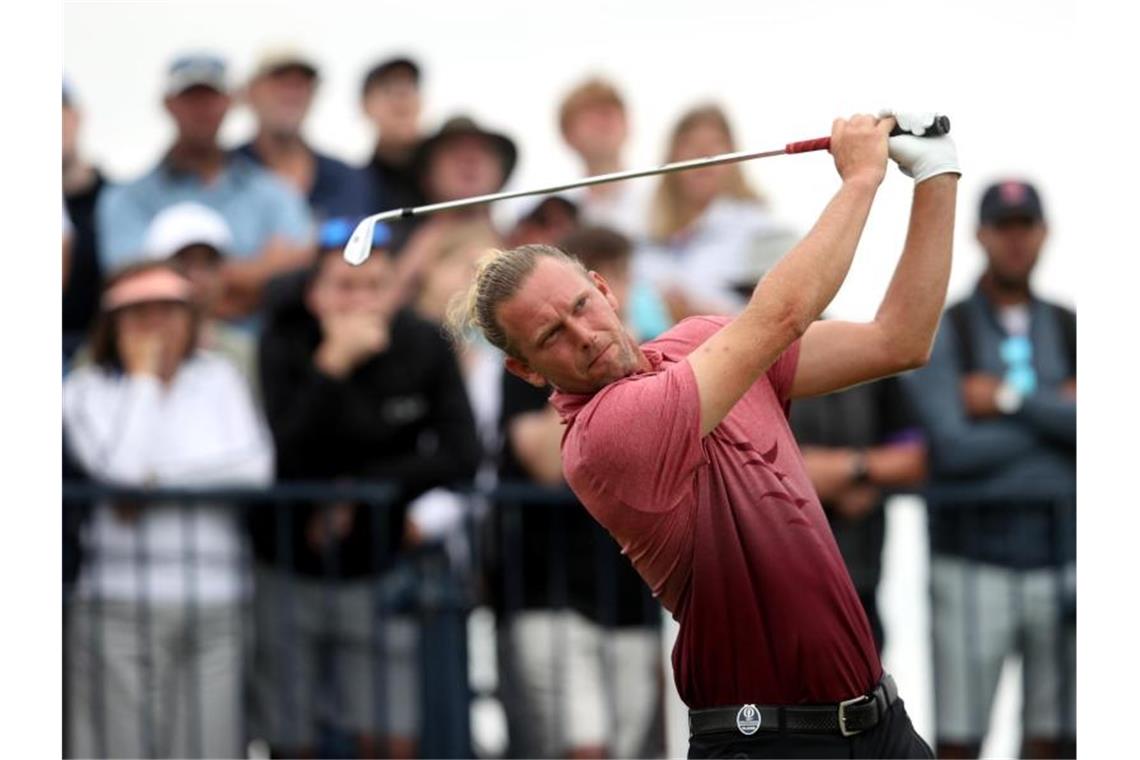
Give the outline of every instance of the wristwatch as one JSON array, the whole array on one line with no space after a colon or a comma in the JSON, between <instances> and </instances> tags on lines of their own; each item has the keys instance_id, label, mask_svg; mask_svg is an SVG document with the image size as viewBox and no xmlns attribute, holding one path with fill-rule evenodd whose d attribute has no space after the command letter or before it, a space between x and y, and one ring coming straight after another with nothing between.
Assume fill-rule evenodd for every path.
<instances>
[{"instance_id":1,"label":"wristwatch","mask_svg":"<svg viewBox=\"0 0 1140 760\"><path fill-rule=\"evenodd\" d=\"M869 468L867 462L866 452L859 448L855 453L855 458L852 467L852 482L860 485L868 483L870 480Z\"/></svg>"},{"instance_id":2,"label":"wristwatch","mask_svg":"<svg viewBox=\"0 0 1140 760\"><path fill-rule=\"evenodd\" d=\"M1004 382L998 386L994 396L994 403L997 409L1002 413L1008 415L1014 414L1021 408L1024 398L1023 394L1014 386L1008 382Z\"/></svg>"}]
</instances>

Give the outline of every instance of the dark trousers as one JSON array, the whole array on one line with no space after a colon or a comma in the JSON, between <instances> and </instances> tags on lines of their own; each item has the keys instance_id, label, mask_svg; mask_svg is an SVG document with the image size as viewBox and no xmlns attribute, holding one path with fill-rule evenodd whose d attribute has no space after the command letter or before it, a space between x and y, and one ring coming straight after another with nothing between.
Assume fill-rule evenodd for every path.
<instances>
[{"instance_id":1,"label":"dark trousers","mask_svg":"<svg viewBox=\"0 0 1140 760\"><path fill-rule=\"evenodd\" d=\"M760 732L748 737L733 732L690 737L689 758L933 758L934 754L929 746L915 731L906 713L902 699L898 699L875 727L852 737L826 734Z\"/></svg>"}]
</instances>

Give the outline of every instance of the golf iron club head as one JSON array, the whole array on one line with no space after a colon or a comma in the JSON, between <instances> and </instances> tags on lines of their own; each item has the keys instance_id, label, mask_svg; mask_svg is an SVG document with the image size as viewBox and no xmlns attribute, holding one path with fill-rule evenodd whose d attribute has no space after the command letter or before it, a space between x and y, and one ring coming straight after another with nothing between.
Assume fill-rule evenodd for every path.
<instances>
[{"instance_id":1,"label":"golf iron club head","mask_svg":"<svg viewBox=\"0 0 1140 760\"><path fill-rule=\"evenodd\" d=\"M377 220L371 217L364 219L357 225L344 249L343 255L345 260L354 266L358 266L368 259L371 253Z\"/></svg>"}]
</instances>

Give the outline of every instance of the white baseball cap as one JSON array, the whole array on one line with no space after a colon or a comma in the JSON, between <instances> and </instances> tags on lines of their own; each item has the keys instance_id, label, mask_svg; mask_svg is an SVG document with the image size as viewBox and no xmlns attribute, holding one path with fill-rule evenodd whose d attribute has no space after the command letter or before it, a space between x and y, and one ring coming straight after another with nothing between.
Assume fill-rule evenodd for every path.
<instances>
[{"instance_id":1,"label":"white baseball cap","mask_svg":"<svg viewBox=\"0 0 1140 760\"><path fill-rule=\"evenodd\" d=\"M222 215L214 209L199 203L187 201L166 207L154 217L144 238L143 250L148 259L161 260L169 258L190 245L204 245L212 248L222 255L227 255L233 242L231 229Z\"/></svg>"}]
</instances>

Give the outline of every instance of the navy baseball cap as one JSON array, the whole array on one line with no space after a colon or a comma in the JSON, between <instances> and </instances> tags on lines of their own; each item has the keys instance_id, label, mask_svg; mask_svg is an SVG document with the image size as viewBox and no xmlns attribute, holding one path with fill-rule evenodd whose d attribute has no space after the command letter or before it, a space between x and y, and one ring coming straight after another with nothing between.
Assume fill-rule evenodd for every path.
<instances>
[{"instance_id":1,"label":"navy baseball cap","mask_svg":"<svg viewBox=\"0 0 1140 760\"><path fill-rule=\"evenodd\" d=\"M1003 180L990 185L983 194L980 206L979 221L981 225L995 224L1008 219L1021 218L1039 221L1044 220L1044 212L1040 197L1035 187L1027 182L1019 180Z\"/></svg>"},{"instance_id":2,"label":"navy baseball cap","mask_svg":"<svg viewBox=\"0 0 1140 760\"><path fill-rule=\"evenodd\" d=\"M318 233L318 246L320 250L341 249L347 244L360 220L343 217L327 219L320 226ZM374 230L373 243L373 248L384 248L389 244L392 238L390 228L383 223L377 223Z\"/></svg>"},{"instance_id":3,"label":"navy baseball cap","mask_svg":"<svg viewBox=\"0 0 1140 760\"><path fill-rule=\"evenodd\" d=\"M205 86L223 94L228 92L227 67L225 62L221 57L206 53L196 53L178 57L169 65L163 92L168 96L176 96L195 86Z\"/></svg>"}]
</instances>

